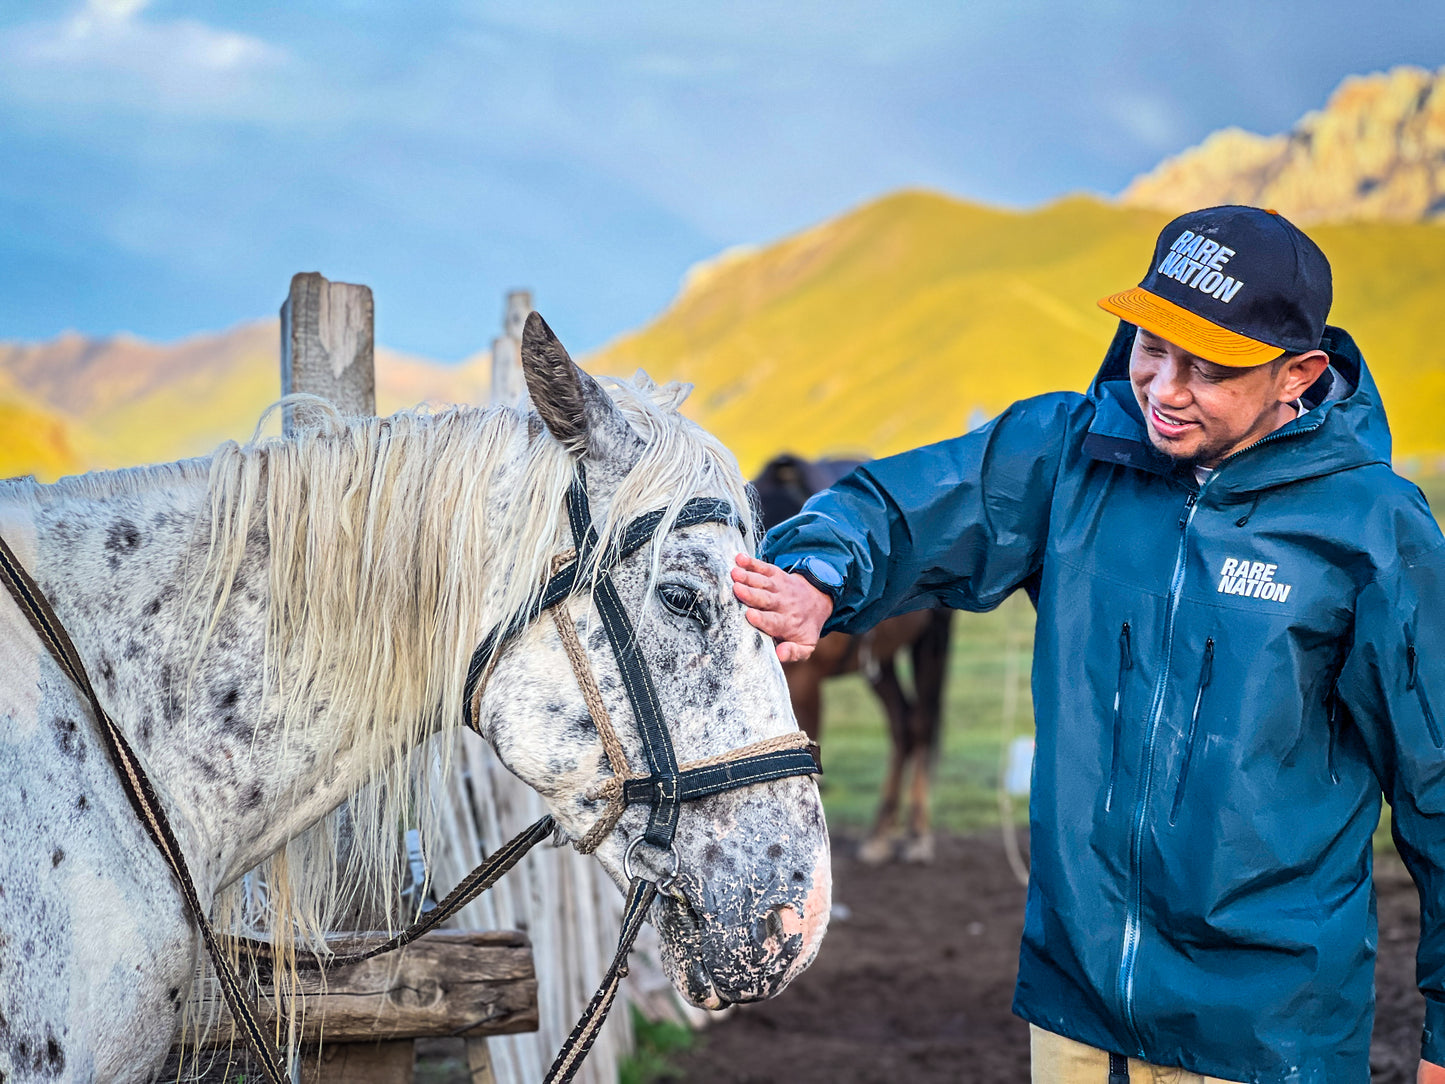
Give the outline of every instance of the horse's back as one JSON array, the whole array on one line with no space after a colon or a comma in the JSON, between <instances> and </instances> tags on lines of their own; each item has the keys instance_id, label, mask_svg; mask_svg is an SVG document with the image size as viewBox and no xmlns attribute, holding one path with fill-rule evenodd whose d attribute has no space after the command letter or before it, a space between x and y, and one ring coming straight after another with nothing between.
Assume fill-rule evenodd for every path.
<instances>
[{"instance_id":1,"label":"horse's back","mask_svg":"<svg viewBox=\"0 0 1445 1084\"><path fill-rule=\"evenodd\" d=\"M33 1081L146 1081L168 1046L188 986L193 957L192 939L175 887L122 792L86 704L50 658L9 598L0 594L0 816L5 846L0 865L0 1078L9 1084Z\"/></svg>"}]
</instances>

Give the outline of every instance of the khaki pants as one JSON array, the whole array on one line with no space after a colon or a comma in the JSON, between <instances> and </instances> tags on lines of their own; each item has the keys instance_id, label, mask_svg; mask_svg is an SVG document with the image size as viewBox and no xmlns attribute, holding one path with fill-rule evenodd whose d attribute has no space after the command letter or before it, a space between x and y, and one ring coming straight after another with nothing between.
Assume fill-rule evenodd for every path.
<instances>
[{"instance_id":1,"label":"khaki pants","mask_svg":"<svg viewBox=\"0 0 1445 1084\"><path fill-rule=\"evenodd\" d=\"M1108 1084L1109 1054L1030 1024L1032 1084ZM1230 1084L1218 1078L1204 1076L1178 1068L1162 1067L1130 1058L1128 1062L1130 1084Z\"/></svg>"}]
</instances>

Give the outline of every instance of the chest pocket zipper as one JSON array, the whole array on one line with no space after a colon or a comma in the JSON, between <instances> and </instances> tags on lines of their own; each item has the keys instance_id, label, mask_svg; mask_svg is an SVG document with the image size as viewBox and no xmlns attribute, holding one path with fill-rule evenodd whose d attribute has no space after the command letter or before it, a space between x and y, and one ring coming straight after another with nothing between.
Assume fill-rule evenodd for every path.
<instances>
[{"instance_id":1,"label":"chest pocket zipper","mask_svg":"<svg viewBox=\"0 0 1445 1084\"><path fill-rule=\"evenodd\" d=\"M1214 649L1214 640L1210 637L1206 642L1204 655L1192 711L1169 820L1170 826L1175 825L1180 808L1195 745L1200 709L1204 692L1212 680L1212 664Z\"/></svg>"},{"instance_id":2,"label":"chest pocket zipper","mask_svg":"<svg viewBox=\"0 0 1445 1084\"><path fill-rule=\"evenodd\" d=\"M1133 667L1130 624L1126 621L1122 624L1119 636L1119 664L1113 708L1113 723L1112 746L1109 781L1106 793L1105 812L1110 811L1117 783L1121 756L1122 732L1122 697L1126 672Z\"/></svg>"},{"instance_id":3,"label":"chest pocket zipper","mask_svg":"<svg viewBox=\"0 0 1445 1084\"><path fill-rule=\"evenodd\" d=\"M1432 741L1437 748L1442 748L1442 739L1437 720L1431 708L1425 688L1418 675L1418 653L1407 625L1405 632L1407 645L1406 650L1408 675L1406 689L1415 690L1424 719Z\"/></svg>"},{"instance_id":4,"label":"chest pocket zipper","mask_svg":"<svg viewBox=\"0 0 1445 1084\"><path fill-rule=\"evenodd\" d=\"M1327 767L1331 783L1338 784L1340 781L1336 765L1336 750L1339 729L1343 724L1340 707L1338 691L1332 689L1327 701L1327 728L1328 732Z\"/></svg>"}]
</instances>

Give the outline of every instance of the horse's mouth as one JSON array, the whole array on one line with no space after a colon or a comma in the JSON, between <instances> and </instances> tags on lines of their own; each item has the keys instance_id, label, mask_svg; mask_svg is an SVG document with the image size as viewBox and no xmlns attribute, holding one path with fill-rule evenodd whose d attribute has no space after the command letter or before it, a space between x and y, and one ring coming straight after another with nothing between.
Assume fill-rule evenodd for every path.
<instances>
[{"instance_id":1,"label":"horse's mouth","mask_svg":"<svg viewBox=\"0 0 1445 1084\"><path fill-rule=\"evenodd\" d=\"M690 901L683 892L665 894L660 901L664 917L659 926L669 942L676 959L681 963L683 991L688 1000L700 1007L712 1010L722 1009L732 1002L723 997L703 960L702 924Z\"/></svg>"}]
</instances>

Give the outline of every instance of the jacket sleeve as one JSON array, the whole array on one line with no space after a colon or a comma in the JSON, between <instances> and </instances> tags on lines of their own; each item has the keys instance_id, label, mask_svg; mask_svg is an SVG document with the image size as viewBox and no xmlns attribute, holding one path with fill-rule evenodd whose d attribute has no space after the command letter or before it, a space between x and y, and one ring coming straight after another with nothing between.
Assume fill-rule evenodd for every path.
<instances>
[{"instance_id":1,"label":"jacket sleeve","mask_svg":"<svg viewBox=\"0 0 1445 1084\"><path fill-rule=\"evenodd\" d=\"M809 501L798 515L776 527L763 542L764 558L785 568L806 557L818 557L843 577L826 630L861 631L896 613L936 605L975 611L992 609L1039 569L1044 551L1054 485L1076 413L1088 408L1082 395L1059 393L1018 402L989 423L963 436L865 464Z\"/></svg>"},{"instance_id":2,"label":"jacket sleeve","mask_svg":"<svg viewBox=\"0 0 1445 1084\"><path fill-rule=\"evenodd\" d=\"M1396 570L1364 587L1356 601L1354 639L1337 688L1366 743L1392 813L1391 824L1395 844L1417 886L1421 903L1421 930L1417 958L1417 980L1426 1002L1422 1057L1445 1066L1445 731L1445 617L1445 542L1431 520L1423 545L1407 547Z\"/></svg>"}]
</instances>

